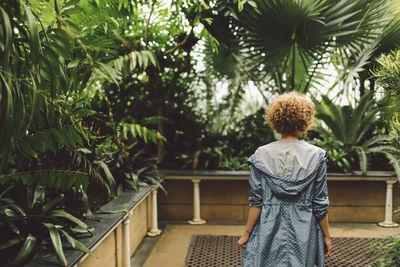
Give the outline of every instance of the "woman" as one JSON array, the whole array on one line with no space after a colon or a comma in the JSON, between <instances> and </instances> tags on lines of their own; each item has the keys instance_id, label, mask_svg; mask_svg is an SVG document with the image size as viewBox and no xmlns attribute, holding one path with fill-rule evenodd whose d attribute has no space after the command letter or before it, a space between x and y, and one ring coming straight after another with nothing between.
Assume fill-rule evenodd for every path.
<instances>
[{"instance_id":1,"label":"woman","mask_svg":"<svg viewBox=\"0 0 400 267\"><path fill-rule=\"evenodd\" d=\"M305 267L324 266L324 257L329 256L332 248L327 215L329 205L326 174L327 163L326 152L318 147L299 140L299 135L306 133L314 115L314 104L302 94L291 92L279 96L271 102L266 111L266 118L270 126L277 132L281 134L281 139L258 148L248 161L251 166L249 182L251 187L249 199L250 210L245 231L237 243L246 249L243 259L243 266L248 267L268 266L275 267L282 266Z\"/></svg>"}]
</instances>

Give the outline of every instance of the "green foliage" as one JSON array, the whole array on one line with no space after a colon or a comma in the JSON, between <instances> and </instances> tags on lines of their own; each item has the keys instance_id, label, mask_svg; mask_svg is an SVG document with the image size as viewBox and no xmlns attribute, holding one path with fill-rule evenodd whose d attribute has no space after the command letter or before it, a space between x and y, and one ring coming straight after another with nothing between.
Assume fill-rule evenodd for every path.
<instances>
[{"instance_id":1,"label":"green foliage","mask_svg":"<svg viewBox=\"0 0 400 267\"><path fill-rule=\"evenodd\" d=\"M354 159L350 153L349 155L349 151L345 150L343 142L336 140L334 136L321 135L321 140L319 140L315 143L326 150L329 161L328 162L328 167L329 171L333 172L337 171L352 172L352 164Z\"/></svg>"},{"instance_id":2,"label":"green foliage","mask_svg":"<svg viewBox=\"0 0 400 267\"><path fill-rule=\"evenodd\" d=\"M316 113L315 117L324 122L313 129L320 135L313 141L318 145L327 150L330 161L334 168L348 172L355 167L355 156L357 155L360 169L364 175L367 171L371 154L374 153L383 153L387 155L392 153L386 150L391 138L386 134L377 131L380 119L383 115L385 107L379 107L373 97L373 93L369 93L360 98L355 107L351 105L340 106L335 104L326 96L322 96L322 101L314 100L316 107Z\"/></svg>"},{"instance_id":3,"label":"green foliage","mask_svg":"<svg viewBox=\"0 0 400 267\"><path fill-rule=\"evenodd\" d=\"M378 250L385 253L385 256L381 257L374 261L373 265L371 266L380 267L386 267L399 266L400 264L400 235L396 235L394 236L389 236L384 240L377 241L373 243L369 247L371 251L367 257L369 257L373 255L374 251ZM399 214L400 209L394 212Z\"/></svg>"},{"instance_id":4,"label":"green foliage","mask_svg":"<svg viewBox=\"0 0 400 267\"><path fill-rule=\"evenodd\" d=\"M162 188L157 170L158 166L175 168L246 169L248 156L259 146L274 140L273 132L264 123L263 110L256 111L258 105L244 107L241 103L249 81L253 81L262 93L264 89L281 92L294 89L305 91L320 77L321 69L334 60L347 71L352 64L358 65L348 72L348 76L356 77L366 63L377 40L397 31L397 25L381 0L367 1L241 1L144 1L113 0L19 1L0 2L0 152L0 188L5 190L0 195L0 258L10 260L4 264L20 265L27 261L43 246L51 245L61 264L66 264L61 241L66 240L73 248L90 253L76 238L76 233L87 232L87 225L77 218L83 215L93 217L94 200L106 201L117 196L121 191L155 184ZM356 105L340 108L324 98L318 112L327 127L319 127L318 137L336 167L348 170L354 167L354 158L358 155L362 170L366 171L370 155L380 153L388 157L396 171L400 173L398 134L394 127L389 137L376 120L381 114L372 98L364 97ZM214 85L222 81L228 83L228 93L218 102L214 97L220 88ZM203 58L207 64L204 70L196 63ZM344 61L330 56L341 56L345 53ZM382 77L393 73L391 68Z\"/></svg>"},{"instance_id":5,"label":"green foliage","mask_svg":"<svg viewBox=\"0 0 400 267\"><path fill-rule=\"evenodd\" d=\"M293 90L307 92L311 86L318 88L328 75L324 71L331 62L340 61L340 69L345 69L340 79L344 81L357 77L357 73L361 72L381 40L391 32L397 32L398 27L393 26L397 16L388 10L392 9L390 3L384 0L371 1L367 0L355 1L348 0L336 1L274 1L258 0L256 1L219 1L214 9L212 18L218 23L209 26L209 30L221 44L221 51L225 51L218 58L225 56L233 62L229 69L233 69L232 64L245 76L265 84L267 89L282 93ZM210 61L214 58L210 55Z\"/></svg>"},{"instance_id":6,"label":"green foliage","mask_svg":"<svg viewBox=\"0 0 400 267\"><path fill-rule=\"evenodd\" d=\"M400 97L400 50L395 50L386 55L382 53L381 57L377 61L379 65L375 71L374 75L377 79L377 83L379 83L390 95L395 97L399 103Z\"/></svg>"},{"instance_id":7,"label":"green foliage","mask_svg":"<svg viewBox=\"0 0 400 267\"><path fill-rule=\"evenodd\" d=\"M238 121L234 127L226 130L226 132L222 131L212 131L208 125L209 121L205 124L193 125L189 126L194 129L193 139L185 138L182 136L174 141L172 149L176 151L174 155L175 160L170 160L167 168L194 169L212 169L235 170L244 170L248 169L247 161L250 155L260 146L275 140L273 132L265 123L264 116L264 109L261 109L253 114L249 115Z\"/></svg>"},{"instance_id":8,"label":"green foliage","mask_svg":"<svg viewBox=\"0 0 400 267\"><path fill-rule=\"evenodd\" d=\"M391 128L389 134L389 142L387 145L379 147L375 151L375 147L372 151L384 154L390 162L396 172L398 178L400 179L400 123L398 119L398 117L397 117L392 121L391 122Z\"/></svg>"},{"instance_id":9,"label":"green foliage","mask_svg":"<svg viewBox=\"0 0 400 267\"><path fill-rule=\"evenodd\" d=\"M72 171L60 170L40 170L36 171L21 173L16 173L5 175L0 175L0 185L4 185L11 184L15 182L19 182L26 186L31 186L35 184L42 186L46 186L60 190L66 191L74 188L78 188L82 187L86 191L88 184L88 175L84 173Z\"/></svg>"},{"instance_id":10,"label":"green foliage","mask_svg":"<svg viewBox=\"0 0 400 267\"><path fill-rule=\"evenodd\" d=\"M399 266L400 264L400 241L399 237L395 237L391 236L387 237L385 241L378 241L372 244L370 247L371 250L375 250L374 249L386 252L387 256L382 257L375 261L373 265L374 266L384 267Z\"/></svg>"},{"instance_id":11,"label":"green foliage","mask_svg":"<svg viewBox=\"0 0 400 267\"><path fill-rule=\"evenodd\" d=\"M128 133L130 133L134 139L135 138L140 137L146 143L149 141L156 143L160 138L162 141L166 141L165 137L163 137L160 133L153 129L149 129L146 127L139 125L140 124L130 123L120 122L117 127L117 137L122 138L127 140L128 138Z\"/></svg>"},{"instance_id":12,"label":"green foliage","mask_svg":"<svg viewBox=\"0 0 400 267\"><path fill-rule=\"evenodd\" d=\"M20 265L31 257L40 248L51 242L61 264L66 264L60 241L63 237L74 248L89 252L75 237L74 231L80 232L87 227L73 215L82 216L83 210L87 217L92 217L93 196L104 201L117 196L119 189L111 163L114 155L125 155L129 149L142 140L149 143L165 139L161 134L140 124L115 121L109 110L95 110L90 94L99 89L104 81L112 81L115 85L135 71L143 72L146 68L159 66L155 52L148 49L133 49L125 38L123 24L127 17L138 11L134 2L128 1L48 1L34 0L28 2L24 1L0 2L1 37L0 46L1 53L0 62L0 151L0 188L13 187L5 201L0 204L1 214L1 248L9 260L8 264ZM110 141L113 155L103 153L102 145ZM158 183L158 176L142 178L149 183ZM62 194L68 195L67 199L63 199ZM103 98L107 106L109 99Z\"/></svg>"},{"instance_id":13,"label":"green foliage","mask_svg":"<svg viewBox=\"0 0 400 267\"><path fill-rule=\"evenodd\" d=\"M88 226L83 222L69 213L63 210L61 206L64 199L64 194L55 193L60 190L52 190L52 186L46 185L39 185L40 182L29 185L23 184L23 179L15 180L12 185L5 189L0 196L0 221L2 234L0 240L0 244L1 264L8 266L20 266L30 259L44 241L50 236L52 244L60 263L66 267L67 263L64 254L61 239L64 236L69 243L75 248L87 253L94 255L91 251L87 249L84 245L73 237L75 232L89 232Z\"/></svg>"}]
</instances>

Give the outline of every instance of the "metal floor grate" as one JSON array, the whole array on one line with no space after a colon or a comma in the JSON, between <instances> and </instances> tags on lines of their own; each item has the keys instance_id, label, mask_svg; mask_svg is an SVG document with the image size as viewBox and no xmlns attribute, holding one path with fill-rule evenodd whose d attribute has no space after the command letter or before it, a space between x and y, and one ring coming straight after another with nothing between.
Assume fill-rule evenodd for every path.
<instances>
[{"instance_id":1,"label":"metal floor grate","mask_svg":"<svg viewBox=\"0 0 400 267\"><path fill-rule=\"evenodd\" d=\"M197 235L193 235L186 258L186 267L241 267L241 263L244 250L237 245L238 236L227 236ZM365 267L370 265L374 259L384 256L382 252L376 252L369 258L364 257L370 252L369 247L372 242L380 240L376 238L333 238L332 242L334 250L329 258L325 262L325 266L330 267Z\"/></svg>"}]
</instances>

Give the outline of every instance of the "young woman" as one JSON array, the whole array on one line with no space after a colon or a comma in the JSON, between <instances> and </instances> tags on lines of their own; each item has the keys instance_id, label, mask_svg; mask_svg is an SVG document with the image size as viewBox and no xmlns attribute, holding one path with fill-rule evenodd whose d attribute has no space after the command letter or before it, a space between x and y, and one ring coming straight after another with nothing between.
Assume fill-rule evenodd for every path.
<instances>
[{"instance_id":1,"label":"young woman","mask_svg":"<svg viewBox=\"0 0 400 267\"><path fill-rule=\"evenodd\" d=\"M270 126L277 132L281 134L281 139L258 148L248 161L251 166L249 182L251 187L249 199L250 210L245 231L237 243L244 248L246 248L243 259L243 267L285 266L304 267L324 266L324 257L329 256L332 249L328 223L328 209L329 205L326 173L327 163L326 152L322 149L298 139L300 134L305 134L314 117L314 104L303 95L295 92L279 95L271 102L266 111L266 118Z\"/></svg>"}]
</instances>

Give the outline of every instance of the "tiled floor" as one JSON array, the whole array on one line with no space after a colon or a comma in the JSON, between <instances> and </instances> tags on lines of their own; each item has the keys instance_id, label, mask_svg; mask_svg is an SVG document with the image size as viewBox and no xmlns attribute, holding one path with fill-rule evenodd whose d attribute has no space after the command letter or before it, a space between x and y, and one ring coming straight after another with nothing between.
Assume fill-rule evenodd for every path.
<instances>
[{"instance_id":1,"label":"tiled floor","mask_svg":"<svg viewBox=\"0 0 400 267\"><path fill-rule=\"evenodd\" d=\"M230 225L216 224L196 225L176 224L167 224L161 235L147 258L142 266L147 267L183 267L185 259L189 246L192 235L204 235L208 234L213 235L241 235L245 227L244 225ZM389 235L394 235L400 233L400 228L383 228L374 224L356 223L331 223L331 235L335 237L381 237ZM135 262L135 256L132 260L132 266L139 266Z\"/></svg>"}]
</instances>

